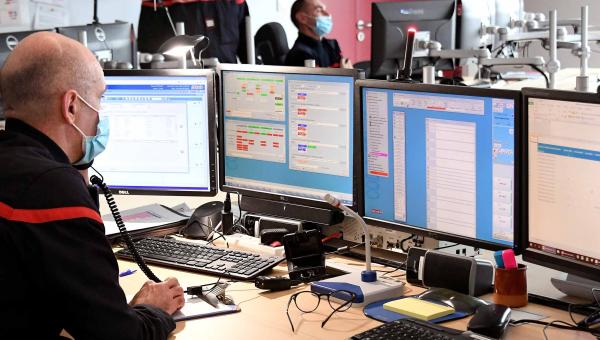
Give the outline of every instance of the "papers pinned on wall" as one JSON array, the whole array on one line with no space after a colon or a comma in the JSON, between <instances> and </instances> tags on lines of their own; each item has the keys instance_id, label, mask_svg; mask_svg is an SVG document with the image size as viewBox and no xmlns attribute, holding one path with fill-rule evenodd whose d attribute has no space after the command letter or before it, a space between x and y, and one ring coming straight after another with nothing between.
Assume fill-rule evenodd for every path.
<instances>
[{"instance_id":1,"label":"papers pinned on wall","mask_svg":"<svg viewBox=\"0 0 600 340\"><path fill-rule=\"evenodd\" d=\"M31 25L31 19L29 9L29 0L4 0L0 2L0 26L2 31L9 31L28 30Z\"/></svg>"},{"instance_id":2,"label":"papers pinned on wall","mask_svg":"<svg viewBox=\"0 0 600 340\"><path fill-rule=\"evenodd\" d=\"M61 5L45 3L47 2L38 2L36 3L33 26L33 29L46 29L50 28L68 26L69 20L68 13L65 7Z\"/></svg>"}]
</instances>

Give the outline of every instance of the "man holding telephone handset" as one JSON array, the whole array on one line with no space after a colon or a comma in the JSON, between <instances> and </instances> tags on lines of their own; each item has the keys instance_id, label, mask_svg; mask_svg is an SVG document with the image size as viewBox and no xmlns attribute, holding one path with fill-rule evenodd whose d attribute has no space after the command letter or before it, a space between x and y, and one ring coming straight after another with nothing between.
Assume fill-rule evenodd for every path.
<instances>
[{"instance_id":1,"label":"man holding telephone handset","mask_svg":"<svg viewBox=\"0 0 600 340\"><path fill-rule=\"evenodd\" d=\"M76 339L165 339L176 326L171 315L184 305L183 291L175 277L160 283L146 282L129 305L119 284L117 263L105 234L98 208L87 190L86 181L78 171L87 167L98 153L102 151L108 139L108 122L99 118L100 100L105 90L103 72L92 53L76 41L54 33L43 32L32 35L23 40L8 57L0 73L0 89L7 119L5 131L0 131L0 307L0 338L56 339L63 329Z\"/></svg>"}]
</instances>

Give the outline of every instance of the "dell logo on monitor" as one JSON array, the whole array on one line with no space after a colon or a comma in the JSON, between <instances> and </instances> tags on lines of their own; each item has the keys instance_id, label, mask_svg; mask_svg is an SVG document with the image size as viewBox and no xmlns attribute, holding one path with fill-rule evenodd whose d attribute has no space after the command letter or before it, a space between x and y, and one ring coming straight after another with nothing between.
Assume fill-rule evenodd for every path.
<instances>
[{"instance_id":1,"label":"dell logo on monitor","mask_svg":"<svg viewBox=\"0 0 600 340\"><path fill-rule=\"evenodd\" d=\"M424 9L400 9L400 13L403 15L424 15Z\"/></svg>"},{"instance_id":2,"label":"dell logo on monitor","mask_svg":"<svg viewBox=\"0 0 600 340\"><path fill-rule=\"evenodd\" d=\"M106 40L106 35L104 30L100 27L96 27L94 30L95 35L98 40L98 41L103 42Z\"/></svg>"},{"instance_id":3,"label":"dell logo on monitor","mask_svg":"<svg viewBox=\"0 0 600 340\"><path fill-rule=\"evenodd\" d=\"M129 195L129 191L127 190L118 190L118 193L122 195Z\"/></svg>"},{"instance_id":4,"label":"dell logo on monitor","mask_svg":"<svg viewBox=\"0 0 600 340\"><path fill-rule=\"evenodd\" d=\"M17 45L19 42L19 41L15 36L11 35L10 35L6 37L6 44L8 48L8 49L12 51Z\"/></svg>"}]
</instances>

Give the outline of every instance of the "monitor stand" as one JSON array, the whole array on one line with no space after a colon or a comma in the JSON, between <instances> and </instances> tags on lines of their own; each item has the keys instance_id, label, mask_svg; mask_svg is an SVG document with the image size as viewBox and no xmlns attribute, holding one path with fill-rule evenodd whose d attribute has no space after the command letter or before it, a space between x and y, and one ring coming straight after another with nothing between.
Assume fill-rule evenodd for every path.
<instances>
[{"instance_id":1,"label":"monitor stand","mask_svg":"<svg viewBox=\"0 0 600 340\"><path fill-rule=\"evenodd\" d=\"M577 297L591 302L595 301L600 300L600 282L593 281L588 279L579 277L568 273L566 279L556 278L555 277L551 278L551 282L554 287L565 294L569 296ZM594 297L594 289L597 290Z\"/></svg>"}]
</instances>

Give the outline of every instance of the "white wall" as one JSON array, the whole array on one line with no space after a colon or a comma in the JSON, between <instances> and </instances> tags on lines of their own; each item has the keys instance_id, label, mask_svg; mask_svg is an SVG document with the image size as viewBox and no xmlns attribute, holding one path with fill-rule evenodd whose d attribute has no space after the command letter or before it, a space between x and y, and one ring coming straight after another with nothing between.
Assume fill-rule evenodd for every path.
<instances>
[{"instance_id":1,"label":"white wall","mask_svg":"<svg viewBox=\"0 0 600 340\"><path fill-rule=\"evenodd\" d=\"M125 21L133 23L137 31L137 27L139 16L141 9L141 0L98 0L98 16L101 23L110 23L119 20ZM67 6L69 13L69 25L81 25L91 23L93 18L93 0L67 0Z\"/></svg>"}]
</instances>

